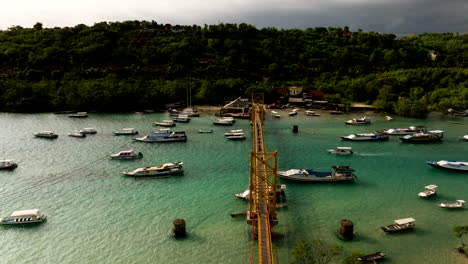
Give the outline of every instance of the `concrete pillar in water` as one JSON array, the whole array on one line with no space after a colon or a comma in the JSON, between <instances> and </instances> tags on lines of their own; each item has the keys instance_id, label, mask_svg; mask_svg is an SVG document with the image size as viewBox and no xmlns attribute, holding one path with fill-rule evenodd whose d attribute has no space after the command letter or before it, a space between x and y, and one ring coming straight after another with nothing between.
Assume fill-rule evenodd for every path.
<instances>
[{"instance_id":1,"label":"concrete pillar in water","mask_svg":"<svg viewBox=\"0 0 468 264\"><path fill-rule=\"evenodd\" d=\"M179 238L181 237L185 237L186 235L186 227L185 220L183 219L177 219L173 221L173 230L175 237Z\"/></svg>"},{"instance_id":2,"label":"concrete pillar in water","mask_svg":"<svg viewBox=\"0 0 468 264\"><path fill-rule=\"evenodd\" d=\"M341 220L340 235L343 239L348 240L352 240L354 237L353 231L354 227L354 225L352 221L345 219L343 220Z\"/></svg>"},{"instance_id":3,"label":"concrete pillar in water","mask_svg":"<svg viewBox=\"0 0 468 264\"><path fill-rule=\"evenodd\" d=\"M298 133L298 125L293 125L292 132L294 133Z\"/></svg>"}]
</instances>

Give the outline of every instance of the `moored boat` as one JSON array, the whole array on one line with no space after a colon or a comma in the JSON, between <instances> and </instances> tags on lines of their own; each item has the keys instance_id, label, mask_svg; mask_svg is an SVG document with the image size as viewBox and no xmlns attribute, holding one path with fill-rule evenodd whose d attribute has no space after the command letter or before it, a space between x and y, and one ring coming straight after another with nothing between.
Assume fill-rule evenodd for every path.
<instances>
[{"instance_id":1,"label":"moored boat","mask_svg":"<svg viewBox=\"0 0 468 264\"><path fill-rule=\"evenodd\" d=\"M465 135L460 137L457 139L464 141L468 141L468 135Z\"/></svg>"},{"instance_id":2,"label":"moored boat","mask_svg":"<svg viewBox=\"0 0 468 264\"><path fill-rule=\"evenodd\" d=\"M415 221L417 221L413 218L406 218L402 219L394 220L395 223L390 225L384 226L381 227L382 230L386 232L396 232L409 229L414 227L415 225Z\"/></svg>"},{"instance_id":3,"label":"moored boat","mask_svg":"<svg viewBox=\"0 0 468 264\"><path fill-rule=\"evenodd\" d=\"M409 135L418 133L422 133L427 131L425 126L409 126L411 127L403 128L395 128L385 129L377 131L378 133L388 135Z\"/></svg>"},{"instance_id":4,"label":"moored boat","mask_svg":"<svg viewBox=\"0 0 468 264\"><path fill-rule=\"evenodd\" d=\"M223 118L216 120L218 121L213 121L214 126L215 125L226 126L232 126L235 122L234 118L232 117L223 117Z\"/></svg>"},{"instance_id":5,"label":"moored boat","mask_svg":"<svg viewBox=\"0 0 468 264\"><path fill-rule=\"evenodd\" d=\"M381 141L388 140L389 138L389 136L381 134L373 133L364 133L360 134L351 134L347 136L340 136L341 139L349 141Z\"/></svg>"},{"instance_id":6,"label":"moored boat","mask_svg":"<svg viewBox=\"0 0 468 264\"><path fill-rule=\"evenodd\" d=\"M157 126L168 127L175 127L176 125L173 120L162 120L164 121L157 122L153 122L152 124Z\"/></svg>"},{"instance_id":7,"label":"moored boat","mask_svg":"<svg viewBox=\"0 0 468 264\"><path fill-rule=\"evenodd\" d=\"M133 138L133 140L137 141L153 143L162 142L183 142L187 141L187 136L185 132L186 131L173 131L175 132L169 131L164 131L156 133L155 133L139 138Z\"/></svg>"},{"instance_id":8,"label":"moored boat","mask_svg":"<svg viewBox=\"0 0 468 264\"><path fill-rule=\"evenodd\" d=\"M40 132L32 134L36 137L43 138L54 139L58 138L58 135L56 134L52 131L42 131Z\"/></svg>"},{"instance_id":9,"label":"moored boat","mask_svg":"<svg viewBox=\"0 0 468 264\"><path fill-rule=\"evenodd\" d=\"M18 164L11 160L0 160L0 170L6 170L13 169L17 168Z\"/></svg>"},{"instance_id":10,"label":"moored boat","mask_svg":"<svg viewBox=\"0 0 468 264\"><path fill-rule=\"evenodd\" d=\"M394 119L390 116L385 116L385 119L388 121L390 121Z\"/></svg>"},{"instance_id":11,"label":"moored boat","mask_svg":"<svg viewBox=\"0 0 468 264\"><path fill-rule=\"evenodd\" d=\"M298 109L294 109L292 110L287 114L290 116L294 116L298 114Z\"/></svg>"},{"instance_id":12,"label":"moored boat","mask_svg":"<svg viewBox=\"0 0 468 264\"><path fill-rule=\"evenodd\" d=\"M187 115L185 114L180 114L173 118L173 120L174 122L187 123L192 119Z\"/></svg>"},{"instance_id":13,"label":"moored boat","mask_svg":"<svg viewBox=\"0 0 468 264\"><path fill-rule=\"evenodd\" d=\"M68 136L72 137L85 138L86 136L86 134L82 133L79 131L75 131L68 134Z\"/></svg>"},{"instance_id":14,"label":"moored boat","mask_svg":"<svg viewBox=\"0 0 468 264\"><path fill-rule=\"evenodd\" d=\"M130 149L132 150L126 150L118 152L119 153L112 154L109 156L113 159L128 160L135 159L139 159L143 157L143 154L140 152L136 153L134 149Z\"/></svg>"},{"instance_id":15,"label":"moored boat","mask_svg":"<svg viewBox=\"0 0 468 264\"><path fill-rule=\"evenodd\" d=\"M434 130L432 131L428 131L427 133L423 132L404 136L405 137L400 137L400 140L407 143L425 143L440 142L443 137L443 132L445 131L439 130Z\"/></svg>"},{"instance_id":16,"label":"moored boat","mask_svg":"<svg viewBox=\"0 0 468 264\"><path fill-rule=\"evenodd\" d=\"M122 131L119 131L113 132L113 135L117 136L124 135L138 135L139 132L134 128L123 128Z\"/></svg>"},{"instance_id":17,"label":"moored boat","mask_svg":"<svg viewBox=\"0 0 468 264\"><path fill-rule=\"evenodd\" d=\"M310 110L306 110L304 114L307 116L321 116L315 112L316 111Z\"/></svg>"},{"instance_id":18,"label":"moored boat","mask_svg":"<svg viewBox=\"0 0 468 264\"><path fill-rule=\"evenodd\" d=\"M277 175L281 178L292 180L310 182L337 182L352 181L357 178L353 173L354 169L348 166L332 166L332 172L321 172L309 169L292 169L285 171L278 171Z\"/></svg>"},{"instance_id":19,"label":"moored boat","mask_svg":"<svg viewBox=\"0 0 468 264\"><path fill-rule=\"evenodd\" d=\"M353 154L352 148L350 147L338 147L335 149L328 149L327 151L334 154L341 155L349 155Z\"/></svg>"},{"instance_id":20,"label":"moored boat","mask_svg":"<svg viewBox=\"0 0 468 264\"><path fill-rule=\"evenodd\" d=\"M133 171L127 171L123 172L124 175L131 176L141 177L148 176L162 176L178 174L182 174L183 172L183 162L173 162L171 163L166 163L162 165L161 165L139 168Z\"/></svg>"},{"instance_id":21,"label":"moored boat","mask_svg":"<svg viewBox=\"0 0 468 264\"><path fill-rule=\"evenodd\" d=\"M433 167L446 169L460 171L464 172L468 172L468 162L462 161L442 160L438 160L440 161L431 161L425 162L429 165Z\"/></svg>"},{"instance_id":22,"label":"moored boat","mask_svg":"<svg viewBox=\"0 0 468 264\"><path fill-rule=\"evenodd\" d=\"M460 208L464 207L465 201L463 200L456 200L456 202L454 203L440 203L439 206L443 208Z\"/></svg>"},{"instance_id":23,"label":"moored boat","mask_svg":"<svg viewBox=\"0 0 468 264\"><path fill-rule=\"evenodd\" d=\"M345 122L345 124L356 125L370 124L371 122L371 120L367 117L361 117L363 118L353 119L349 120Z\"/></svg>"},{"instance_id":24,"label":"moored boat","mask_svg":"<svg viewBox=\"0 0 468 264\"><path fill-rule=\"evenodd\" d=\"M90 127L88 128L84 128L79 131L80 133L87 134L96 134L97 132L95 128Z\"/></svg>"},{"instance_id":25,"label":"moored boat","mask_svg":"<svg viewBox=\"0 0 468 264\"><path fill-rule=\"evenodd\" d=\"M435 195L437 193L436 191L437 185L432 184L430 185L425 186L425 191L421 192L418 193L418 196L424 198L430 197Z\"/></svg>"},{"instance_id":26,"label":"moored boat","mask_svg":"<svg viewBox=\"0 0 468 264\"><path fill-rule=\"evenodd\" d=\"M271 111L271 115L276 118L281 118L281 115L276 111Z\"/></svg>"},{"instance_id":27,"label":"moored boat","mask_svg":"<svg viewBox=\"0 0 468 264\"><path fill-rule=\"evenodd\" d=\"M285 190L287 189L287 185L285 184L277 184L276 187L276 208L280 208L287 207L288 205L286 199L286 195ZM243 192L234 194L234 196L238 197L238 198L247 200L250 199L250 189L247 189Z\"/></svg>"},{"instance_id":28,"label":"moored boat","mask_svg":"<svg viewBox=\"0 0 468 264\"><path fill-rule=\"evenodd\" d=\"M377 252L372 254L364 255L363 257L359 257L356 259L362 262L369 263L376 263L376 259L377 260L384 258L386 255L382 252Z\"/></svg>"},{"instance_id":29,"label":"moored boat","mask_svg":"<svg viewBox=\"0 0 468 264\"><path fill-rule=\"evenodd\" d=\"M214 131L211 129L200 129L199 128L198 133L211 133Z\"/></svg>"},{"instance_id":30,"label":"moored boat","mask_svg":"<svg viewBox=\"0 0 468 264\"><path fill-rule=\"evenodd\" d=\"M47 218L47 216L43 214L37 209L32 209L28 210L14 211L10 216L6 217L0 218L0 224L5 225L13 225L26 224L39 223L45 221Z\"/></svg>"},{"instance_id":31,"label":"moored boat","mask_svg":"<svg viewBox=\"0 0 468 264\"><path fill-rule=\"evenodd\" d=\"M88 117L88 113L86 112L76 112L78 113L70 114L69 117L72 118L84 118Z\"/></svg>"},{"instance_id":32,"label":"moored boat","mask_svg":"<svg viewBox=\"0 0 468 264\"><path fill-rule=\"evenodd\" d=\"M242 133L243 134L235 135L226 136L227 139L232 140L245 140L246 138L246 136Z\"/></svg>"}]
</instances>

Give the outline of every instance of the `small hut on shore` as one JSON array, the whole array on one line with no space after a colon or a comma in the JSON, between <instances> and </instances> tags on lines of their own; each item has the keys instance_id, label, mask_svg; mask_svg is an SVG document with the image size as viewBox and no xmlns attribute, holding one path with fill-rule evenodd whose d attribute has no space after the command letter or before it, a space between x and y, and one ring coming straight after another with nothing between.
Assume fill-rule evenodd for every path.
<instances>
[{"instance_id":1,"label":"small hut on shore","mask_svg":"<svg viewBox=\"0 0 468 264\"><path fill-rule=\"evenodd\" d=\"M239 97L224 106L223 106L217 114L219 116L223 116L239 118L250 118L250 104L248 99L243 99Z\"/></svg>"}]
</instances>

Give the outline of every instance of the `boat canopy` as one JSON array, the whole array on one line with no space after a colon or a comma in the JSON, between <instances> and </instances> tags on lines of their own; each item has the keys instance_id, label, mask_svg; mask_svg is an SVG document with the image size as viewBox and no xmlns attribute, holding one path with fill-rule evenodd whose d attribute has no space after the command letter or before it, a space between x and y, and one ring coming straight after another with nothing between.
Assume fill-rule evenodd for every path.
<instances>
[{"instance_id":1,"label":"boat canopy","mask_svg":"<svg viewBox=\"0 0 468 264\"><path fill-rule=\"evenodd\" d=\"M337 147L337 149L344 150L350 150L353 148L349 147Z\"/></svg>"},{"instance_id":2,"label":"boat canopy","mask_svg":"<svg viewBox=\"0 0 468 264\"><path fill-rule=\"evenodd\" d=\"M413 218L406 218L402 219L394 220L394 222L401 225L406 224L417 221Z\"/></svg>"},{"instance_id":3,"label":"boat canopy","mask_svg":"<svg viewBox=\"0 0 468 264\"><path fill-rule=\"evenodd\" d=\"M426 189L434 190L435 189L439 186L433 184L425 186Z\"/></svg>"},{"instance_id":4,"label":"boat canopy","mask_svg":"<svg viewBox=\"0 0 468 264\"><path fill-rule=\"evenodd\" d=\"M10 215L13 216L18 216L31 215L35 215L40 214L39 209L32 209L28 210L25 210L15 211Z\"/></svg>"}]
</instances>

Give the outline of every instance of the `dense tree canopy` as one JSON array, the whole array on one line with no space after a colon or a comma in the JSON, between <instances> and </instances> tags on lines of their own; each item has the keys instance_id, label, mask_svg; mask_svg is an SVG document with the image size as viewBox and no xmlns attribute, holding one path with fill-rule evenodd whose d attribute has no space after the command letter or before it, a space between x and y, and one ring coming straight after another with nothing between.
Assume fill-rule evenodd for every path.
<instances>
[{"instance_id":1,"label":"dense tree canopy","mask_svg":"<svg viewBox=\"0 0 468 264\"><path fill-rule=\"evenodd\" d=\"M159 24L153 21L127 21L109 23L103 22L90 26L81 24L74 27L56 28L45 28L38 22L31 28L13 27L0 32L0 111L46 111L64 109L76 109L105 111L128 110L139 108L157 108L165 103L184 100L187 87L191 86L194 103L220 104L228 97L243 94L255 87L261 87L267 94L277 87L286 87L292 84L302 85L306 90L320 90L342 100L372 103L389 112L405 115L424 117L429 109L468 108L468 36L450 33L413 35L399 38L392 34L383 34L372 32L350 32L348 28L323 27L283 30L272 28L258 29L248 24L226 24L198 26L175 26Z\"/></svg>"}]
</instances>

